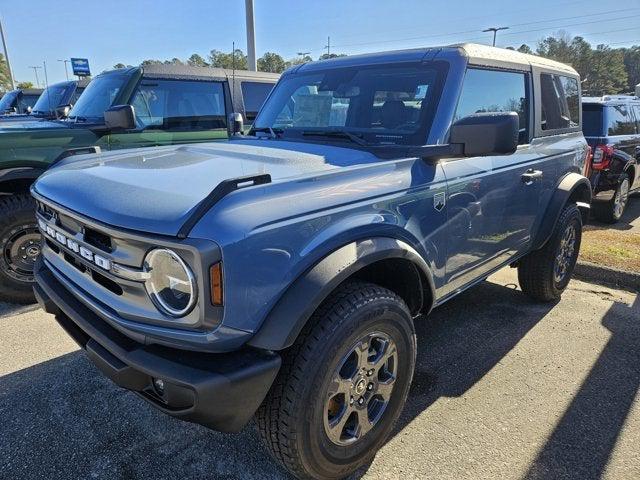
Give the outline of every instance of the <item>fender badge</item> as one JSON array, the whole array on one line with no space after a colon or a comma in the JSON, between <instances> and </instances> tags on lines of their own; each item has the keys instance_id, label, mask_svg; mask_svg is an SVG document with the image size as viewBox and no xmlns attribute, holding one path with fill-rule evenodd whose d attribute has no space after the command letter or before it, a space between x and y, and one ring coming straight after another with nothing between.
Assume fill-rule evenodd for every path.
<instances>
[{"instance_id":1,"label":"fender badge","mask_svg":"<svg viewBox=\"0 0 640 480\"><path fill-rule=\"evenodd\" d=\"M445 192L439 192L434 195L433 199L434 205L434 209L437 211L441 211L444 207L446 203L446 199Z\"/></svg>"}]
</instances>

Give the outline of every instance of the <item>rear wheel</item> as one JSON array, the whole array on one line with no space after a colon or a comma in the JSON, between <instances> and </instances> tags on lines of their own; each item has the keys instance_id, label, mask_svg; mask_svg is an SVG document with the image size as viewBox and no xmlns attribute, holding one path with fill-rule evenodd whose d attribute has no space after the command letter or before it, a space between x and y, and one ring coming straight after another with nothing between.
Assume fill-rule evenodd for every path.
<instances>
[{"instance_id":1,"label":"rear wheel","mask_svg":"<svg viewBox=\"0 0 640 480\"><path fill-rule=\"evenodd\" d=\"M544 302L558 300L570 281L578 256L581 242L582 226L582 219L581 214L576 204L568 204L564 208L557 221L551 236L543 248L530 253L520 260L518 267L518 277L521 288L524 293L536 300Z\"/></svg>"},{"instance_id":2,"label":"rear wheel","mask_svg":"<svg viewBox=\"0 0 640 480\"><path fill-rule=\"evenodd\" d=\"M596 219L602 222L612 224L618 222L621 218L626 208L629 197L630 183L628 175L623 173L623 177L619 184L613 197L609 202L594 204L593 207L593 212Z\"/></svg>"},{"instance_id":3,"label":"rear wheel","mask_svg":"<svg viewBox=\"0 0 640 480\"><path fill-rule=\"evenodd\" d=\"M280 374L256 416L261 435L270 452L286 469L299 478L343 478L369 462L387 438L405 403L415 364L416 344L412 319L405 303L393 292L375 285L361 282L349 282L338 289L317 311L293 347L286 353Z\"/></svg>"},{"instance_id":4,"label":"rear wheel","mask_svg":"<svg viewBox=\"0 0 640 480\"><path fill-rule=\"evenodd\" d=\"M27 193L0 198L0 301L25 304L36 302L32 289L34 264L41 251L41 239L35 219L35 201Z\"/></svg>"}]
</instances>

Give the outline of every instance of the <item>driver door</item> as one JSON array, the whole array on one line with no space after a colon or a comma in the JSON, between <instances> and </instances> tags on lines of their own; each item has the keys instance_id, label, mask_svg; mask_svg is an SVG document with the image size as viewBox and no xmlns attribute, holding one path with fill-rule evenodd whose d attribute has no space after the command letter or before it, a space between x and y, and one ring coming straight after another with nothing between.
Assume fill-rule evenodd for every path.
<instances>
[{"instance_id":1,"label":"driver door","mask_svg":"<svg viewBox=\"0 0 640 480\"><path fill-rule=\"evenodd\" d=\"M468 68L454 121L474 113L515 111L519 114L520 126L519 148L514 154L452 159L442 163L447 181L447 201L449 242L446 266L447 293L454 291L488 274L495 268L526 247L529 241L537 213L538 198L541 182L524 183L523 176L528 171L537 169L538 154L529 142L529 131L531 106L530 85L531 78L529 72Z\"/></svg>"}]
</instances>

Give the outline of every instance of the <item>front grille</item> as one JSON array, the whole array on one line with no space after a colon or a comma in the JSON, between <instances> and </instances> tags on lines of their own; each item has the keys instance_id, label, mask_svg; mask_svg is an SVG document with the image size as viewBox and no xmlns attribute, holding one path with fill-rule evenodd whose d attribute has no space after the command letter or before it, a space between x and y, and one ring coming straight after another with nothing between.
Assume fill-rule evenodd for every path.
<instances>
[{"instance_id":1,"label":"front grille","mask_svg":"<svg viewBox=\"0 0 640 480\"><path fill-rule=\"evenodd\" d=\"M119 296L123 295L123 289L118 283L107 276L114 261L106 255L101 254L97 251L110 253L114 250L110 236L86 225L79 221L67 215L61 213L39 201L37 210L38 214L38 222L44 238L44 242L49 249L68 264L94 282L114 294ZM86 247L95 247L93 250Z\"/></svg>"},{"instance_id":2,"label":"front grille","mask_svg":"<svg viewBox=\"0 0 640 480\"><path fill-rule=\"evenodd\" d=\"M109 236L88 227L84 227L84 240L89 244L103 251L108 252L112 252L113 248L111 239Z\"/></svg>"}]
</instances>

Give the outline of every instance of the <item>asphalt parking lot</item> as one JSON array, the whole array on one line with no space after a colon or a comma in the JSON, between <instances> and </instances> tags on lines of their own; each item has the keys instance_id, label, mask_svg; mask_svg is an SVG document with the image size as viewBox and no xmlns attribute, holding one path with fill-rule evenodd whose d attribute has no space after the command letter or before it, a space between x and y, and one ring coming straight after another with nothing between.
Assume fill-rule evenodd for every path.
<instances>
[{"instance_id":1,"label":"asphalt parking lot","mask_svg":"<svg viewBox=\"0 0 640 480\"><path fill-rule=\"evenodd\" d=\"M575 281L557 305L534 305L516 290L514 270L505 270L435 311L418 325L419 346L418 365L410 398L395 432L367 470L359 473L361 478L508 479L640 479L640 402L637 397L640 380L640 297L636 294ZM0 419L0 478L111 478L195 478L258 479L287 478L267 455L251 425L238 435L225 435L168 418L103 378L49 316L35 308L0 307Z\"/></svg>"}]
</instances>

